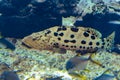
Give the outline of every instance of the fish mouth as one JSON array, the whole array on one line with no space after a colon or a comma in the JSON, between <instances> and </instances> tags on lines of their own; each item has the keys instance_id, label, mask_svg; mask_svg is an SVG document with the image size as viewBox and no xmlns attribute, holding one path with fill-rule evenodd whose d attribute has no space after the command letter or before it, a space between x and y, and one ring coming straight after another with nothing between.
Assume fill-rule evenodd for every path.
<instances>
[{"instance_id":1,"label":"fish mouth","mask_svg":"<svg viewBox=\"0 0 120 80\"><path fill-rule=\"evenodd\" d=\"M23 43L21 43L24 47L28 48L32 48L34 46L30 45L32 44L32 37L31 36L29 37L25 37L24 40L23 38L21 42Z\"/></svg>"},{"instance_id":2,"label":"fish mouth","mask_svg":"<svg viewBox=\"0 0 120 80\"><path fill-rule=\"evenodd\" d=\"M28 48L33 48L31 47L23 42L22 41L22 45Z\"/></svg>"}]
</instances>

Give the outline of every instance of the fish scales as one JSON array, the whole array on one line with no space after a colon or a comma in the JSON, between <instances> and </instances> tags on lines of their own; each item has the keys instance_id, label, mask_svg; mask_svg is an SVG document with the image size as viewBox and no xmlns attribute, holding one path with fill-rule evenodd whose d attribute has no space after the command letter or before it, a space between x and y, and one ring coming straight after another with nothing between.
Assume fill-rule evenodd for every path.
<instances>
[{"instance_id":1,"label":"fish scales","mask_svg":"<svg viewBox=\"0 0 120 80\"><path fill-rule=\"evenodd\" d=\"M94 29L90 28L78 27L64 27L64 26L62 27L56 26L39 32L37 32L25 37L22 41L23 44L31 48L42 50L54 50L52 49L57 48L61 49L77 51L91 53L97 51L99 49L111 50L113 46L114 42L114 40L115 32L114 32L106 38L102 38L102 34L98 31Z\"/></svg>"}]
</instances>

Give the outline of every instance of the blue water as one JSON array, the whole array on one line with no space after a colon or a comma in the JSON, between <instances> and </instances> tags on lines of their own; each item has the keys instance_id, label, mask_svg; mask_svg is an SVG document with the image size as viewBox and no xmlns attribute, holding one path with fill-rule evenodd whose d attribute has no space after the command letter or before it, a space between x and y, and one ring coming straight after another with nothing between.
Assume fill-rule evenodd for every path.
<instances>
[{"instance_id":1,"label":"blue water","mask_svg":"<svg viewBox=\"0 0 120 80\"><path fill-rule=\"evenodd\" d=\"M22 38L25 36L30 34L34 32L41 31L47 28L58 25L62 26L62 15L63 17L76 16L80 14L73 13L73 12L75 5L73 6L72 4L76 3L76 0L70 0L72 1L65 0L48 0L42 3L36 3L35 0L1 0L0 3L0 14L1 12L2 16L0 16L0 32L2 32L2 35L6 37ZM114 24L109 24L108 22L112 20L118 20L120 17L120 16L115 14L111 14L106 12L103 16L103 14L98 14L94 15L92 14L88 14L83 17L83 21L79 22L81 21L76 22L75 25L78 26L91 27L96 29L100 31L103 35L104 38L114 31L116 31L115 44L116 44L120 43L120 37L118 36L120 33L120 25ZM66 4L64 5L66 6L62 7L57 6L57 1L59 1L59 3L61 3ZM60 10L65 10L68 12L64 13L60 13ZM35 7L31 7L27 5L31 4Z\"/></svg>"}]
</instances>

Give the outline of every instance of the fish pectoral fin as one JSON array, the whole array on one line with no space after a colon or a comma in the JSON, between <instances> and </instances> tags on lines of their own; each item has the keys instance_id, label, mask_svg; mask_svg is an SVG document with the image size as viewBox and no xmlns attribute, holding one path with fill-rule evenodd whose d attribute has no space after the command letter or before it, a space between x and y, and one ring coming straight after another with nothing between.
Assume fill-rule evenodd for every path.
<instances>
[{"instance_id":1,"label":"fish pectoral fin","mask_svg":"<svg viewBox=\"0 0 120 80\"><path fill-rule=\"evenodd\" d=\"M96 53L92 53L89 57L89 60L94 63L104 68L105 66L102 65L99 61L93 60L93 56L94 57Z\"/></svg>"}]
</instances>

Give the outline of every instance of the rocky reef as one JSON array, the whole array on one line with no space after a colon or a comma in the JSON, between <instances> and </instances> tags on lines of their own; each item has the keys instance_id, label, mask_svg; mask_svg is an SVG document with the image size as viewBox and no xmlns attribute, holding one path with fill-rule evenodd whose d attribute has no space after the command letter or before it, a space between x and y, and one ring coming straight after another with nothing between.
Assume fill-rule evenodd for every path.
<instances>
[{"instance_id":1,"label":"rocky reef","mask_svg":"<svg viewBox=\"0 0 120 80\"><path fill-rule=\"evenodd\" d=\"M120 79L120 65L119 61L120 59L120 55L114 52L110 53L105 51L101 51L97 52L93 58L93 60L94 60L101 63L104 67L102 67L94 63L89 60L87 61L87 65L85 65L83 66L84 62L82 61L80 65L77 65L70 68L70 72L69 73L68 66L66 70L66 66L69 64L65 64L72 58L76 55L76 54L71 51L67 51L66 54L55 53L48 51L43 50L43 51L36 50L32 49L28 49L22 46L20 40L16 45L16 49L13 51L12 51L8 49L0 49L0 74L2 74L0 78L2 79L3 73L4 72L6 71L15 72L18 76L20 80L94 80L92 79L97 80L102 78L103 74L106 74L110 76L105 76L105 79L110 78L113 76L113 79L118 80ZM86 69L82 69L81 66L86 67L84 68ZM83 56L86 57L88 57L88 55ZM15 76L10 76L13 77Z\"/></svg>"}]
</instances>

